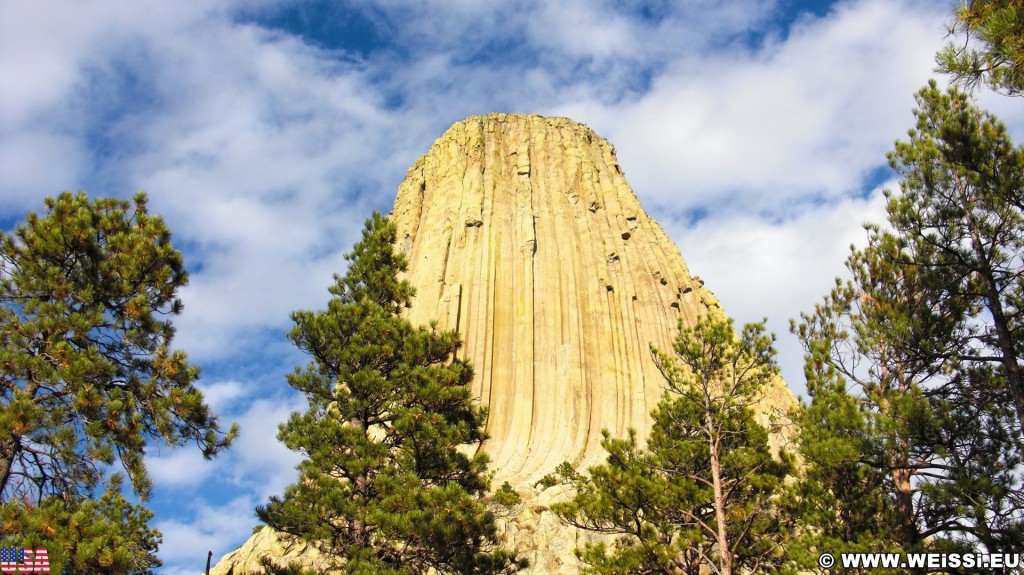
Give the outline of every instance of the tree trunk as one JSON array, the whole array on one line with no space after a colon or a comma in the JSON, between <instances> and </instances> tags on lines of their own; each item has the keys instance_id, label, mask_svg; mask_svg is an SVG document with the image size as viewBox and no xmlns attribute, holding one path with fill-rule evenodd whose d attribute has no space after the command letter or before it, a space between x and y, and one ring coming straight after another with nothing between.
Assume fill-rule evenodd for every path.
<instances>
[{"instance_id":1,"label":"tree trunk","mask_svg":"<svg viewBox=\"0 0 1024 575\"><path fill-rule=\"evenodd\" d=\"M985 251L978 225L971 211L972 204L962 184L958 189L968 225L974 255L978 262L978 267L975 271L980 275L984 283L986 306L991 315L996 334L996 344L1000 354L1007 385L1011 392L1018 417L1019 432L1024 433L1024 381L1022 381L1022 371L1018 362L1013 338L1000 296L1000 288L989 257Z\"/></svg>"},{"instance_id":2,"label":"tree trunk","mask_svg":"<svg viewBox=\"0 0 1024 575\"><path fill-rule=\"evenodd\" d=\"M918 542L918 531L914 519L913 493L910 470L898 465L892 472L895 494L895 505L898 516L897 520L901 538L910 551Z\"/></svg>"},{"instance_id":3,"label":"tree trunk","mask_svg":"<svg viewBox=\"0 0 1024 575\"><path fill-rule=\"evenodd\" d=\"M710 452L710 463L714 497L714 501L717 529L716 538L719 549L719 575L732 575L732 551L728 541L725 508L726 504L721 476L721 469L719 447L720 449L720 439L711 422L712 414L709 409L707 415L708 419L707 428Z\"/></svg>"},{"instance_id":4,"label":"tree trunk","mask_svg":"<svg viewBox=\"0 0 1024 575\"><path fill-rule=\"evenodd\" d=\"M17 454L18 449L20 445L20 437L13 435L0 441L0 503L7 503L5 494L7 485L10 479L13 464L13 460Z\"/></svg>"},{"instance_id":5,"label":"tree trunk","mask_svg":"<svg viewBox=\"0 0 1024 575\"><path fill-rule=\"evenodd\" d=\"M986 297L988 301L987 307L991 313L996 333L996 340L1001 356L1001 360L1007 385L1012 394L1018 417L1019 431L1024 434L1024 385L1020 365L1018 364L1014 342L1004 310L999 295L999 288L990 268L982 271L981 275L984 279L986 284Z\"/></svg>"}]
</instances>

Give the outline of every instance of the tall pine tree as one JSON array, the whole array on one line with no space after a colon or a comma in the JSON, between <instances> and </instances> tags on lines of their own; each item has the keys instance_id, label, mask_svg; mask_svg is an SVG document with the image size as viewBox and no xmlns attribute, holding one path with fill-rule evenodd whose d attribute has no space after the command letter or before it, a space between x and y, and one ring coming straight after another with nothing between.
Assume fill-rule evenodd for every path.
<instances>
[{"instance_id":1,"label":"tall pine tree","mask_svg":"<svg viewBox=\"0 0 1024 575\"><path fill-rule=\"evenodd\" d=\"M223 431L195 385L200 370L170 346L175 332L171 318L182 311L176 292L189 278L163 219L147 211L145 194L138 193L131 202L107 198L92 201L82 192L47 198L43 215L33 213L11 233L0 236L0 546L29 546L50 548L51 571L65 573L142 574L162 565L156 555L161 533L147 525L154 514L123 496L121 473L102 479L119 462L137 495L143 500L152 486L143 462L147 445L154 441L168 445L197 444L208 458L227 446L238 430Z\"/></svg>"},{"instance_id":2,"label":"tall pine tree","mask_svg":"<svg viewBox=\"0 0 1024 575\"><path fill-rule=\"evenodd\" d=\"M350 269L329 290L333 296L324 312L296 311L290 340L313 357L308 367L290 374L288 383L307 398L309 411L293 415L280 429L279 438L290 448L304 454L299 481L256 511L262 520L284 534L308 541L334 562L334 568L347 573L372 574L475 573L509 573L521 566L497 544L494 518L479 499L488 487L485 454L468 455L483 439L483 411L473 404L469 386L473 370L454 355L460 344L456 333L414 326L400 315L410 304L414 289L399 275L406 270L406 258L394 250L396 228L376 212L366 223L362 239L346 257Z\"/></svg>"},{"instance_id":3,"label":"tall pine tree","mask_svg":"<svg viewBox=\"0 0 1024 575\"><path fill-rule=\"evenodd\" d=\"M52 549L53 570L80 573L144 573L161 564L155 555L161 535L147 526L151 513L123 497L120 473L103 481L112 464L121 464L134 490L144 500L151 484L143 462L148 444L154 441L169 445L196 444L208 458L228 446L237 428L223 431L194 384L200 371L188 362L184 353L171 348L174 330L171 319L183 310L176 291L187 283L187 272L162 218L149 213L144 193L131 200L89 199L83 192L46 199L44 214L33 213L11 233L0 236L0 535L4 546L40 546Z\"/></svg>"},{"instance_id":4,"label":"tall pine tree","mask_svg":"<svg viewBox=\"0 0 1024 575\"><path fill-rule=\"evenodd\" d=\"M907 141L899 142L889 156L891 166L901 176L900 193L890 195L887 209L893 234L906 244L900 255L903 267L917 266L944 290L936 305L961 309L971 316L971 328L962 330L959 355L948 354L944 359L969 361L975 364L991 364L1007 393L1004 399L1016 407L1020 430L1024 432L1024 368L1020 365L1024 349L1024 318L1021 307L1024 296L1024 150L1014 146L1004 125L996 118L972 105L967 95L957 90L941 91L934 82L917 93L917 122Z\"/></svg>"},{"instance_id":5,"label":"tall pine tree","mask_svg":"<svg viewBox=\"0 0 1024 575\"><path fill-rule=\"evenodd\" d=\"M32 214L10 234L0 238L0 501L37 500L48 495L86 495L101 480L104 465L119 459L137 492L145 496L150 485L143 462L147 440L157 439L173 445L195 442L208 458L227 446L237 430L222 432L194 384L200 371L188 363L184 353L170 348L175 329L170 319L183 310L176 291L187 283L187 273L162 218L148 213L146 195L138 194L132 202L114 199L91 200L83 193L47 198L45 215Z\"/></svg>"},{"instance_id":6,"label":"tall pine tree","mask_svg":"<svg viewBox=\"0 0 1024 575\"><path fill-rule=\"evenodd\" d=\"M906 142L898 142L889 160L902 178L899 193L888 193L889 229L869 225L868 247L853 252L847 262L853 280L841 284L793 329L805 344L808 390L812 400L802 419L801 448L805 463L802 499L809 522L799 546L820 552L985 550L990 552L1020 547L1024 514L1024 498L1020 497L1022 459L1019 351L1021 334L1018 310L1023 230L1020 217L1021 153L1010 144L1003 127L955 90L944 93L933 84L918 93L917 125Z\"/></svg>"},{"instance_id":7,"label":"tall pine tree","mask_svg":"<svg viewBox=\"0 0 1024 575\"><path fill-rule=\"evenodd\" d=\"M669 389L653 413L654 423L646 450L639 447L635 431L623 439L613 439L606 431L603 445L609 453L608 461L580 475L566 462L549 482L561 480L575 488L576 498L553 508L568 523L590 531L619 535L611 549L605 544L589 545L579 552L581 559L589 565L587 572L605 574L676 573L694 575L701 573L780 572L787 568L784 546L790 520L781 505L785 479L792 470L792 458L786 454L771 455L766 429L755 420L755 409L774 378L778 377L771 337L764 332L764 323L746 325L738 337L729 319L708 314L692 327L681 327L671 353L654 352Z\"/></svg>"}]
</instances>

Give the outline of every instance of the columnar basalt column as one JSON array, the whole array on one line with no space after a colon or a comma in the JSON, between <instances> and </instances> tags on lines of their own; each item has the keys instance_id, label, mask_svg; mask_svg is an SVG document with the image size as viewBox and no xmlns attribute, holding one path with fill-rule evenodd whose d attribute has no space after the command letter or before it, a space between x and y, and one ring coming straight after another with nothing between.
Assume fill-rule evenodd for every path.
<instances>
[{"instance_id":1,"label":"columnar basalt column","mask_svg":"<svg viewBox=\"0 0 1024 575\"><path fill-rule=\"evenodd\" d=\"M646 214L625 179L612 146L584 125L562 118L501 114L471 117L449 128L411 168L400 186L391 216L399 229L398 247L410 259L407 277L418 291L408 317L421 325L435 320L441 329L456 329L465 341L461 353L475 368L474 394L489 411L485 449L491 455L495 488L507 481L525 496L525 502L498 521L504 541L532 563L526 574L576 574L582 569L573 548L600 537L565 525L548 509L550 504L567 496L562 486L539 492L535 482L566 460L582 470L605 459L600 443L602 428L619 437L634 427L644 439L651 427L650 413L665 392L665 383L653 360L650 345L669 351L679 323L692 324L704 313L725 313L700 279L692 277L679 251L656 222ZM270 528L263 528L239 549L221 559L213 575L237 575L258 569L261 556L319 566L316 550L304 543L282 543ZM795 400L780 379L762 402L762 422L773 412L793 407ZM783 435L772 434L777 446Z\"/></svg>"},{"instance_id":2,"label":"columnar basalt column","mask_svg":"<svg viewBox=\"0 0 1024 575\"><path fill-rule=\"evenodd\" d=\"M650 413L664 391L664 383L653 362L649 345L668 350L680 317L687 323L719 304L689 272L676 246L643 210L620 169L613 146L585 126L567 119L505 114L472 117L452 126L411 169L400 187L392 215L398 227L400 246L410 260L408 278L418 291L409 317L418 324L437 319L440 328L457 330L465 340L463 352L475 368L474 392L489 409L487 450L491 456L497 484L509 479L513 486L529 486L564 460L586 467L604 457L599 444L602 428L623 435L630 426L645 436L650 426Z\"/></svg>"}]
</instances>

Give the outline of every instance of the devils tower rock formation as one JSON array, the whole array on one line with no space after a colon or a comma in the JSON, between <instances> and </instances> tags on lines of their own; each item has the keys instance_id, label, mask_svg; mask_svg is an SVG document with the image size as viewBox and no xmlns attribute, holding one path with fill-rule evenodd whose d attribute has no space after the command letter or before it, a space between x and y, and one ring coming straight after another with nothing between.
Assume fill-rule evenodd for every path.
<instances>
[{"instance_id":1,"label":"devils tower rock formation","mask_svg":"<svg viewBox=\"0 0 1024 575\"><path fill-rule=\"evenodd\" d=\"M664 381L653 360L650 345L669 350L680 318L688 325L707 312L721 313L718 302L698 278L692 277L676 246L645 212L624 177L612 146L585 126L563 118L496 114L472 117L450 127L410 169L399 189L392 214L399 233L399 246L409 260L408 278L417 292L409 317L415 324L436 320L440 328L458 330L464 341L462 352L475 369L474 393L489 410L485 450L491 455L496 487L506 480L526 496L526 502L502 524L507 540L531 559L533 573L574 573L580 570L572 551L587 536L562 525L546 508L558 492L537 493L533 485L565 460L582 469L605 458L600 443L602 428L622 436L632 426L644 437L650 429L650 413L665 391ZM260 550L292 556L297 552L278 547L266 529L239 550L223 559L216 572L229 574L231 564L250 564ZM766 408L791 406L793 398L781 383L766 401Z\"/></svg>"},{"instance_id":2,"label":"devils tower rock formation","mask_svg":"<svg viewBox=\"0 0 1024 575\"><path fill-rule=\"evenodd\" d=\"M664 382L651 359L650 343L668 350L680 315L689 323L716 303L712 295L691 277L675 245L644 211L623 176L612 146L586 127L566 119L508 115L473 117L451 127L411 169L400 188L392 215L410 263L409 279L418 291L410 318L419 323L437 319L441 328L457 330L465 340L464 353L475 368L474 392L489 409L487 450L491 456L498 484L508 479L514 487L531 485L563 461L586 466L603 458L599 442L602 427L621 435L631 426L646 435L650 413L664 390Z\"/></svg>"}]
</instances>

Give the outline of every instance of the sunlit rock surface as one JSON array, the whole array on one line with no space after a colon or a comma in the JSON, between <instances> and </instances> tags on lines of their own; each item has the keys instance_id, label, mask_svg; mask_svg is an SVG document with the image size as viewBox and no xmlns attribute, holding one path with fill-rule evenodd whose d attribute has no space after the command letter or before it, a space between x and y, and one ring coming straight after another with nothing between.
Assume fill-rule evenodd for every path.
<instances>
[{"instance_id":1,"label":"sunlit rock surface","mask_svg":"<svg viewBox=\"0 0 1024 575\"><path fill-rule=\"evenodd\" d=\"M474 394L489 410L485 450L491 456L495 487L507 481L524 495L524 503L498 521L507 542L531 561L531 573L578 573L580 568L572 549L593 537L562 525L548 509L552 502L567 496L559 487L540 493L534 484L565 460L581 468L602 462L601 429L623 436L631 426L646 436L651 426L650 414L666 387L653 361L650 345L669 351L680 318L688 325L707 312L722 313L718 301L688 269L677 247L644 211L621 171L613 146L585 126L567 119L505 114L471 117L450 127L410 169L399 189L392 216L399 231L399 246L411 262L408 277L418 292L409 316L417 324L436 320L440 328L457 330L465 341L461 352L475 367ZM214 574L242 573L262 549L251 540L243 548L222 559ZM781 380L764 400L765 421L769 412L790 407L795 401ZM276 557L302 557L306 549L284 549L265 531L254 536Z\"/></svg>"},{"instance_id":2,"label":"sunlit rock surface","mask_svg":"<svg viewBox=\"0 0 1024 575\"><path fill-rule=\"evenodd\" d=\"M613 147L586 127L568 119L498 114L469 118L451 127L411 169L399 190L392 217L398 226L400 245L411 263L408 278L418 290L410 318L421 323L436 319L442 328L457 330L464 339L464 353L475 368L474 392L489 409L487 451L491 456L498 484L507 479L516 487L531 485L564 460L588 466L601 460L601 428L620 435L633 426L646 436L651 413L665 385L651 358L650 343L668 350L680 315L689 323L717 302L698 279L692 278L676 246L642 208L621 171Z\"/></svg>"}]
</instances>

